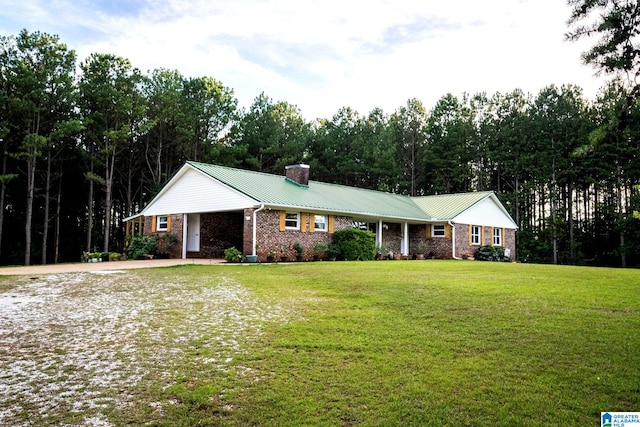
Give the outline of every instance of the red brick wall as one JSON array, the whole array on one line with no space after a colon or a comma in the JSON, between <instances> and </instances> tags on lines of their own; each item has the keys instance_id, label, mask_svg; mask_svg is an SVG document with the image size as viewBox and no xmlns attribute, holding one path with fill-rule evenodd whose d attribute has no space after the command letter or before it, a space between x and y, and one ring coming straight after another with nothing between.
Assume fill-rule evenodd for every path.
<instances>
[{"instance_id":1,"label":"red brick wall","mask_svg":"<svg viewBox=\"0 0 640 427\"><path fill-rule=\"evenodd\" d=\"M201 213L201 256L211 258L223 258L225 249L234 246L247 255L252 254L252 239L253 209L247 209L243 212L211 213ZM279 257L283 255L293 259L296 255L293 245L298 242L304 247L303 260L313 259L313 244L320 242L328 244L332 242L332 234L325 232L303 232L299 230L279 230L279 210L265 209L257 213L257 236L258 248L257 253L259 261L266 261L268 253L272 251ZM409 225L409 255L415 254L417 245L421 240L426 246L425 254L442 259L450 259L452 255L452 240L444 237L426 238L426 227L431 225ZM400 253L402 232L404 225L399 223L385 223L387 228L383 229L383 244L388 252ZM469 224L455 224L456 256L461 257L466 254L472 254L478 249L479 245L469 245ZM182 257L183 214L173 214L171 218L171 231L179 240L169 253L172 258ZM511 249L511 259L516 259L515 230L506 228L504 234L505 247ZM334 216L334 231L352 227L353 221L352 217ZM144 229L147 236L163 235L161 232L152 233L152 217L146 217ZM482 244L492 244L492 227L484 227L484 239ZM305 229L310 230L313 226L310 222L310 215L301 212L301 219L306 225Z\"/></svg>"},{"instance_id":2,"label":"red brick wall","mask_svg":"<svg viewBox=\"0 0 640 427\"><path fill-rule=\"evenodd\" d=\"M235 247L241 251L243 247L243 236L244 216L242 212L221 212L217 213L203 213L200 217L200 256L207 258L223 258L225 250L231 247Z\"/></svg>"},{"instance_id":3,"label":"red brick wall","mask_svg":"<svg viewBox=\"0 0 640 427\"><path fill-rule=\"evenodd\" d=\"M327 232L291 230L280 231L279 226L280 210L265 209L257 213L257 238L258 246L257 253L259 262L265 261L270 252L276 253L276 258L283 256L294 259L297 253L293 248L294 243L299 243L304 247L303 260L313 260L313 244L320 242L328 244L332 242L332 234ZM245 221L244 228L244 242L243 246L245 254L251 254L252 237L252 216L253 210L247 209L243 216L251 216L251 221ZM345 217L334 217L334 231L352 227L352 219ZM310 223L311 217L306 213L301 213L300 220L307 226L303 229L310 230L314 227Z\"/></svg>"},{"instance_id":4,"label":"red brick wall","mask_svg":"<svg viewBox=\"0 0 640 427\"><path fill-rule=\"evenodd\" d=\"M483 245L492 245L493 243L492 227L487 226L483 227L483 232L480 245L470 245L469 230L469 224L456 224L456 257L462 257L466 254L473 256L473 255L478 248ZM516 237L515 239L516 230L512 229L504 229L503 236L504 247L510 249L511 252L510 257L512 260L516 260Z\"/></svg>"},{"instance_id":5,"label":"red brick wall","mask_svg":"<svg viewBox=\"0 0 640 427\"><path fill-rule=\"evenodd\" d=\"M181 258L182 254L183 224L183 214L172 214L170 217L170 228L167 232L163 231L152 232L152 225L153 217L149 216L145 217L144 228L144 235L148 237L157 238L157 246L158 244L157 253L164 254L168 252L170 258ZM169 232L177 237L178 240L168 251L163 238Z\"/></svg>"},{"instance_id":6,"label":"red brick wall","mask_svg":"<svg viewBox=\"0 0 640 427\"><path fill-rule=\"evenodd\" d=\"M427 240L427 251L426 249L427 256L432 256L438 259L452 259L452 239L444 237L433 237Z\"/></svg>"}]
</instances>

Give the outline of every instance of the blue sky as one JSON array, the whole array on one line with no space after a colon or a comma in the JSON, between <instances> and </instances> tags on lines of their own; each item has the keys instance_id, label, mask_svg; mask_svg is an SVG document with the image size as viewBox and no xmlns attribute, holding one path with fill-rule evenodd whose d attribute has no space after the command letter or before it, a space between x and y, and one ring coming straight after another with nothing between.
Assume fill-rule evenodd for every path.
<instances>
[{"instance_id":1,"label":"blue sky","mask_svg":"<svg viewBox=\"0 0 640 427\"><path fill-rule=\"evenodd\" d=\"M142 71L158 68L176 69L184 75L213 77L234 90L241 107L248 107L259 93L264 92L276 101L283 100L296 105L307 119L330 118L342 107L349 106L364 114L377 107L390 114L411 98L418 98L428 110L445 94L509 92L517 88L535 94L546 85L572 83L582 87L586 96L592 100L604 82L595 78L592 69L581 64L580 54L591 42L571 43L563 40L569 11L564 0L455 0L305 0L0 0L0 35L17 35L22 28L59 35L61 40L77 52L79 63L93 53L111 53L127 58Z\"/></svg>"}]
</instances>

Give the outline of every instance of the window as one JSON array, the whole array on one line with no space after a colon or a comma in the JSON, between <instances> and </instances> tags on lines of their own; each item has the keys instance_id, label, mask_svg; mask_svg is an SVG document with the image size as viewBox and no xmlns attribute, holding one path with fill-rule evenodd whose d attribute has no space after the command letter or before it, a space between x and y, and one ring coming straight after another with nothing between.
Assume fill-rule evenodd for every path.
<instances>
[{"instance_id":1,"label":"window","mask_svg":"<svg viewBox=\"0 0 640 427\"><path fill-rule=\"evenodd\" d=\"M471 230L471 245L480 245L481 243L481 227L476 225L472 225Z\"/></svg>"},{"instance_id":2,"label":"window","mask_svg":"<svg viewBox=\"0 0 640 427\"><path fill-rule=\"evenodd\" d=\"M498 227L494 227L496 228L493 228L493 245L496 246L502 246L502 229Z\"/></svg>"},{"instance_id":3,"label":"window","mask_svg":"<svg viewBox=\"0 0 640 427\"><path fill-rule=\"evenodd\" d=\"M432 226L432 236L435 237L445 237L446 234L445 229L445 225L443 224L435 224L433 225Z\"/></svg>"},{"instance_id":4,"label":"window","mask_svg":"<svg viewBox=\"0 0 640 427\"><path fill-rule=\"evenodd\" d=\"M168 231L168 222L169 224L168 216L164 215L166 216L157 216L156 219L157 221L156 226L156 230L159 231Z\"/></svg>"},{"instance_id":5,"label":"window","mask_svg":"<svg viewBox=\"0 0 640 427\"><path fill-rule=\"evenodd\" d=\"M314 231L327 231L327 217L323 215L315 215L314 218Z\"/></svg>"},{"instance_id":6,"label":"window","mask_svg":"<svg viewBox=\"0 0 640 427\"><path fill-rule=\"evenodd\" d=\"M293 213L287 212L285 218L285 228L288 229L299 229L300 219L300 214L298 213Z\"/></svg>"},{"instance_id":7,"label":"window","mask_svg":"<svg viewBox=\"0 0 640 427\"><path fill-rule=\"evenodd\" d=\"M353 228L355 228L363 230L367 230L371 232L376 236L377 232L378 223L374 222L370 222L358 220L354 220L353 223Z\"/></svg>"},{"instance_id":8,"label":"window","mask_svg":"<svg viewBox=\"0 0 640 427\"><path fill-rule=\"evenodd\" d=\"M364 230L367 230L367 222L355 220L352 223L353 228Z\"/></svg>"}]
</instances>

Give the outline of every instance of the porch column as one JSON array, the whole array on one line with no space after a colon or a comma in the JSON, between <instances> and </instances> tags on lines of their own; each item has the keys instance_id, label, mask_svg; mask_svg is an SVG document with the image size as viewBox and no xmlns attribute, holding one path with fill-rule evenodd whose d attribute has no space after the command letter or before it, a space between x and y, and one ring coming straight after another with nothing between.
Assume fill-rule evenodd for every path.
<instances>
[{"instance_id":1,"label":"porch column","mask_svg":"<svg viewBox=\"0 0 640 427\"><path fill-rule=\"evenodd\" d=\"M378 240L377 244L380 246L382 246L383 238L383 221L381 220L379 220L378 227L377 240Z\"/></svg>"},{"instance_id":2,"label":"porch column","mask_svg":"<svg viewBox=\"0 0 640 427\"><path fill-rule=\"evenodd\" d=\"M404 229L402 243L402 250L401 248L402 255L408 255L409 253L409 227L408 222L404 222Z\"/></svg>"},{"instance_id":3,"label":"porch column","mask_svg":"<svg viewBox=\"0 0 640 427\"><path fill-rule=\"evenodd\" d=\"M186 259L187 255L187 213L183 214L183 221L182 252L182 259Z\"/></svg>"}]
</instances>

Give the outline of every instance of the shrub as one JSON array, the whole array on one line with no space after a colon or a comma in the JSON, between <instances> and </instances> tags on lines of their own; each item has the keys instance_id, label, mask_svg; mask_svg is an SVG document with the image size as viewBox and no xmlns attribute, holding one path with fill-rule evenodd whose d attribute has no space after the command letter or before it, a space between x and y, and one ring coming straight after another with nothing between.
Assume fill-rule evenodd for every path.
<instances>
[{"instance_id":1,"label":"shrub","mask_svg":"<svg viewBox=\"0 0 640 427\"><path fill-rule=\"evenodd\" d=\"M230 247L224 251L224 257L226 262L241 262L243 258L242 254L238 249L234 247Z\"/></svg>"},{"instance_id":2,"label":"shrub","mask_svg":"<svg viewBox=\"0 0 640 427\"><path fill-rule=\"evenodd\" d=\"M485 245L480 247L475 253L474 256L475 260L484 261L510 261L510 258L504 256L504 248L500 246Z\"/></svg>"},{"instance_id":3,"label":"shrub","mask_svg":"<svg viewBox=\"0 0 640 427\"><path fill-rule=\"evenodd\" d=\"M319 259L321 259L327 256L328 248L329 248L327 243L323 242L317 242L312 245L312 249L314 258Z\"/></svg>"},{"instance_id":4,"label":"shrub","mask_svg":"<svg viewBox=\"0 0 640 427\"><path fill-rule=\"evenodd\" d=\"M375 235L367 230L356 229L354 228L336 231L333 236L333 242L339 250L340 258L346 260L374 260L376 253Z\"/></svg>"},{"instance_id":5,"label":"shrub","mask_svg":"<svg viewBox=\"0 0 640 427\"><path fill-rule=\"evenodd\" d=\"M127 245L124 251L127 255L129 259L138 259L143 257L147 254L151 254L155 252L157 247L155 239L146 236L140 235L130 236L127 239Z\"/></svg>"},{"instance_id":6,"label":"shrub","mask_svg":"<svg viewBox=\"0 0 640 427\"><path fill-rule=\"evenodd\" d=\"M335 260L340 256L341 252L340 253L340 248L337 244L333 243L332 243L328 245L327 250L327 255L330 260Z\"/></svg>"}]
</instances>

